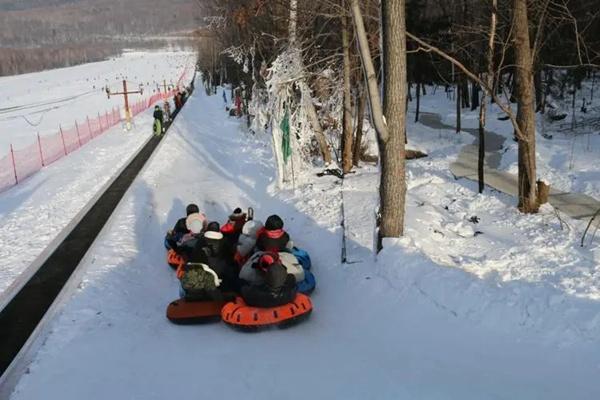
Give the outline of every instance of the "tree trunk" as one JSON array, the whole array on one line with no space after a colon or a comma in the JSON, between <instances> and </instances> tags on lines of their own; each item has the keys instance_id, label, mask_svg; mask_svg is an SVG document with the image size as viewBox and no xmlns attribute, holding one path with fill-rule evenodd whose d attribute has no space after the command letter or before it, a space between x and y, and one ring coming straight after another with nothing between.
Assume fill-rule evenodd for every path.
<instances>
[{"instance_id":1,"label":"tree trunk","mask_svg":"<svg viewBox=\"0 0 600 400\"><path fill-rule=\"evenodd\" d=\"M315 137L319 145L325 165L329 165L332 161L330 151L324 134L313 102L311 93L307 83L303 80L299 80L299 84L309 120L314 131Z\"/></svg>"},{"instance_id":2,"label":"tree trunk","mask_svg":"<svg viewBox=\"0 0 600 400\"><path fill-rule=\"evenodd\" d=\"M381 239L385 237L397 237L403 235L406 186L405 177L405 132L406 116L405 111L406 79L406 37L405 14L405 0L382 0L382 27L385 81L384 108L388 130L388 140L380 142L381 164L381 178L380 189L381 205L380 209L381 221L379 232L379 248L381 248Z\"/></svg>"},{"instance_id":3,"label":"tree trunk","mask_svg":"<svg viewBox=\"0 0 600 400\"><path fill-rule=\"evenodd\" d=\"M541 70L537 70L534 75L535 97L536 104L535 111L538 112L542 110L543 106L543 87Z\"/></svg>"},{"instance_id":4,"label":"tree trunk","mask_svg":"<svg viewBox=\"0 0 600 400\"><path fill-rule=\"evenodd\" d=\"M515 95L518 103L517 118L517 123L521 132L519 139L518 159L519 169L518 179L519 201L519 209L526 213L536 213L539 207L537 200L535 145L535 126L533 70L527 8L527 0L513 0L514 8L514 15L515 73Z\"/></svg>"},{"instance_id":5,"label":"tree trunk","mask_svg":"<svg viewBox=\"0 0 600 400\"><path fill-rule=\"evenodd\" d=\"M485 185L484 167L485 159L485 139L486 109L487 105L486 98L487 92L483 90L480 104L479 127L479 140L478 163L478 175L479 193L483 193ZM492 0L492 13L490 23L490 29L488 37L487 62L487 69L486 80L488 88L493 88L494 80L494 66L493 62L494 58L494 50L496 27L497 0Z\"/></svg>"},{"instance_id":6,"label":"tree trunk","mask_svg":"<svg viewBox=\"0 0 600 400\"><path fill-rule=\"evenodd\" d=\"M405 18L405 0L383 0L381 5L384 64L385 88L385 112L387 116L384 120L375 72L369 48L369 44L358 0L351 0L351 6L362 62L366 77L373 121L377 132L381 159L380 204L380 212L381 218L378 239L378 248L381 248L383 237L397 237L403 234L405 194L406 190L404 165L405 155L404 139L405 129L405 105L407 93L406 80L406 41Z\"/></svg>"},{"instance_id":7,"label":"tree trunk","mask_svg":"<svg viewBox=\"0 0 600 400\"><path fill-rule=\"evenodd\" d=\"M476 110L479 106L479 86L474 82L472 82L471 91L471 111L472 111Z\"/></svg>"},{"instance_id":8,"label":"tree trunk","mask_svg":"<svg viewBox=\"0 0 600 400\"><path fill-rule=\"evenodd\" d=\"M420 104L421 90L420 86L421 86L420 82L417 82L416 87L416 107L415 118L415 122L418 122L419 120Z\"/></svg>"},{"instance_id":9,"label":"tree trunk","mask_svg":"<svg viewBox=\"0 0 600 400\"><path fill-rule=\"evenodd\" d=\"M456 133L460 133L461 129L461 85L459 79L457 79L456 84Z\"/></svg>"},{"instance_id":10,"label":"tree trunk","mask_svg":"<svg viewBox=\"0 0 600 400\"><path fill-rule=\"evenodd\" d=\"M344 14L341 18L342 24L342 36L343 58L343 92L344 96L343 119L342 150L342 167L344 174L351 171L353 164L353 159L352 144L353 140L352 121L351 77L350 78L351 68L350 63L349 34L348 29L347 18ZM344 4L342 0L342 5Z\"/></svg>"},{"instance_id":11,"label":"tree trunk","mask_svg":"<svg viewBox=\"0 0 600 400\"><path fill-rule=\"evenodd\" d=\"M383 112L375 68L373 64L369 47L369 43L360 6L358 0L351 0L351 10L355 26L357 40L358 40L361 59L364 71L371 112L372 121L378 136L382 140L387 140L388 132L387 126L383 117Z\"/></svg>"},{"instance_id":12,"label":"tree trunk","mask_svg":"<svg viewBox=\"0 0 600 400\"><path fill-rule=\"evenodd\" d=\"M461 83L462 87L461 89L462 99L462 103L464 108L469 108L470 106L470 93L469 89L468 80L464 77L461 78Z\"/></svg>"},{"instance_id":13,"label":"tree trunk","mask_svg":"<svg viewBox=\"0 0 600 400\"><path fill-rule=\"evenodd\" d=\"M358 167L359 165L361 154L364 115L366 106L366 92L363 85L359 83L357 114L356 137L354 142L353 157L353 164Z\"/></svg>"}]
</instances>

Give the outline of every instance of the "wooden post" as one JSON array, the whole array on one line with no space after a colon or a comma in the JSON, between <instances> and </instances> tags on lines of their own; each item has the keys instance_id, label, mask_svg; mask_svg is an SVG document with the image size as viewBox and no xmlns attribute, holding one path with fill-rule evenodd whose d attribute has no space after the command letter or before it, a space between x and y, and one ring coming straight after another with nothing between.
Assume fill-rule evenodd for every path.
<instances>
[{"instance_id":1,"label":"wooden post","mask_svg":"<svg viewBox=\"0 0 600 400\"><path fill-rule=\"evenodd\" d=\"M65 143L63 131L61 125L59 125L60 132L63 145L64 153L64 155L67 155L66 145Z\"/></svg>"},{"instance_id":2,"label":"wooden post","mask_svg":"<svg viewBox=\"0 0 600 400\"><path fill-rule=\"evenodd\" d=\"M77 133L79 145L80 147L80 149L82 145L79 131L77 121L75 121L75 125Z\"/></svg>"},{"instance_id":3,"label":"wooden post","mask_svg":"<svg viewBox=\"0 0 600 400\"><path fill-rule=\"evenodd\" d=\"M42 149L40 136L38 131L37 135L38 143L39 152L41 161L41 165L45 167L44 162Z\"/></svg>"},{"instance_id":4,"label":"wooden post","mask_svg":"<svg viewBox=\"0 0 600 400\"><path fill-rule=\"evenodd\" d=\"M538 194L538 204L541 205L547 203L550 191L550 186L545 182L541 180L539 180L535 183L537 183Z\"/></svg>"},{"instance_id":5,"label":"wooden post","mask_svg":"<svg viewBox=\"0 0 600 400\"><path fill-rule=\"evenodd\" d=\"M89 117L86 117L88 127L89 133L90 131L91 138L94 138L94 135L92 130L91 127L89 119Z\"/></svg>"},{"instance_id":6,"label":"wooden post","mask_svg":"<svg viewBox=\"0 0 600 400\"><path fill-rule=\"evenodd\" d=\"M16 168L16 166L14 154L13 146L11 143L10 148L12 161L14 176L15 180L15 184L18 184L18 178Z\"/></svg>"}]
</instances>

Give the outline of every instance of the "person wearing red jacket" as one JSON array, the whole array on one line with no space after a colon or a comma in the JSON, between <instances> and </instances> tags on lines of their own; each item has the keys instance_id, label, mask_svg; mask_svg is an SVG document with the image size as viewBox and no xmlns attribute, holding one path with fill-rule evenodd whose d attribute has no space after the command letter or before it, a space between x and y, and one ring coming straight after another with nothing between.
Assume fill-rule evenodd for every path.
<instances>
[{"instance_id":1,"label":"person wearing red jacket","mask_svg":"<svg viewBox=\"0 0 600 400\"><path fill-rule=\"evenodd\" d=\"M268 217L264 226L258 233L256 245L257 250L272 252L280 252L293 247L293 243L291 241L288 233L284 229L284 224L282 219L277 215L272 215Z\"/></svg>"}]
</instances>

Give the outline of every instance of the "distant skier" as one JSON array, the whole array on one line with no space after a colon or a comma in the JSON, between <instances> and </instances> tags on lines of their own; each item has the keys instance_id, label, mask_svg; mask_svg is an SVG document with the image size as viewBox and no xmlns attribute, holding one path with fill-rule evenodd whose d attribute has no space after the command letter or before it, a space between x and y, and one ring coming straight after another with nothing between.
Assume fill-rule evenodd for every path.
<instances>
[{"instance_id":1,"label":"distant skier","mask_svg":"<svg viewBox=\"0 0 600 400\"><path fill-rule=\"evenodd\" d=\"M164 118L163 112L157 104L154 109L153 117L154 117L153 131L155 135L160 136L163 132L163 116Z\"/></svg>"},{"instance_id":2,"label":"distant skier","mask_svg":"<svg viewBox=\"0 0 600 400\"><path fill-rule=\"evenodd\" d=\"M164 113L164 121L169 122L171 119L170 104L168 100L165 100L163 107Z\"/></svg>"},{"instance_id":3,"label":"distant skier","mask_svg":"<svg viewBox=\"0 0 600 400\"><path fill-rule=\"evenodd\" d=\"M178 113L182 106L181 92L180 94L179 90L175 95L174 99L176 111Z\"/></svg>"}]
</instances>

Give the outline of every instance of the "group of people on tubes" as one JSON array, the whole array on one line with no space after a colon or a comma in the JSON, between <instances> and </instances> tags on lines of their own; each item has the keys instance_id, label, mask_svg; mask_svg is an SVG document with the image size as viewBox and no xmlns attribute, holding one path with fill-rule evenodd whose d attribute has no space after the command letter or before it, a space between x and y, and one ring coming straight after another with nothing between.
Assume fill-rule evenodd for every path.
<instances>
[{"instance_id":1,"label":"group of people on tubes","mask_svg":"<svg viewBox=\"0 0 600 400\"><path fill-rule=\"evenodd\" d=\"M259 221L254 219L252 208L246 213L239 208L235 209L222 226L216 221L209 222L205 214L201 213L197 205L189 204L186 208L187 216L178 220L173 229L168 232L165 241L165 246L179 255L184 261L179 264L177 275L181 282L180 296L189 300L221 300L224 293L239 293L248 305L258 307L276 307L293 301L299 289L298 283L305 280L305 269L301 263L310 260L305 252L294 247L289 235L285 230L283 220L277 215L269 216L264 225Z\"/></svg>"}]
</instances>

